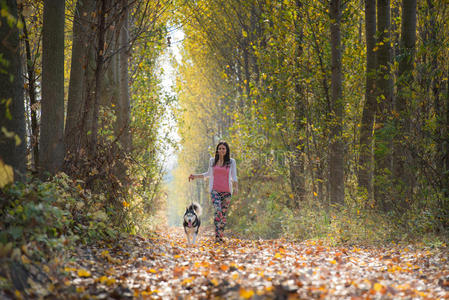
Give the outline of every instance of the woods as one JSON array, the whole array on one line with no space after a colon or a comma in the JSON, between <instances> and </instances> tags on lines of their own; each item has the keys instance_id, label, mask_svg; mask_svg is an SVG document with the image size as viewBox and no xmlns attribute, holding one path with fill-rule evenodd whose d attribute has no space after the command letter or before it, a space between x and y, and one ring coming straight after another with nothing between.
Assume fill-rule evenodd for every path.
<instances>
[{"instance_id":1,"label":"woods","mask_svg":"<svg viewBox=\"0 0 449 300\"><path fill-rule=\"evenodd\" d=\"M448 107L446 64L433 65L427 54L432 49L433 59L444 61L448 54L446 45L448 40L447 7L442 1L428 1L424 3L379 0L359 2L317 1L229 1L200 1L181 7L182 17L192 16L193 21L185 24L184 59L180 66L179 118L188 126L180 126L183 148L180 154L176 186L184 186L178 196L186 192L185 169L194 161L198 161L198 170L202 169L202 159L219 139L232 141L234 153L243 169L244 191L235 201L236 229L251 228L256 235L276 236L294 230L309 232L307 217L357 220L361 211L365 211L363 220L356 224L336 225L353 237L353 226L371 226L376 231L386 225L376 217L392 218L409 230L421 230L414 225L428 223L427 231L441 232L447 225L448 213L446 174L441 167L444 163L434 159L446 155L437 140L444 135L440 129L447 127L447 117L437 112ZM263 224L272 218L284 225L278 234L264 228ZM334 234L330 221L324 221L314 234ZM196 197L208 201L203 189ZM439 89L432 88L437 80ZM211 143L211 131L215 138Z\"/></svg>"},{"instance_id":2,"label":"woods","mask_svg":"<svg viewBox=\"0 0 449 300\"><path fill-rule=\"evenodd\" d=\"M253 249L270 248L277 269L287 257L297 257L293 268L299 268L298 256L309 255L303 263L312 266L321 252L332 253L330 266L344 264L354 250L321 247L358 247L383 245L390 253L407 252L404 244L411 243L417 256L416 269L367 250L367 255L379 256L391 274L392 262L414 274L429 262L424 257L447 254L449 217L449 6L445 0L280 0L203 0L191 1L169 0L0 0L0 263L0 281L9 282L0 288L0 297L40 297L26 281L31 278L48 290L49 280L34 280L46 272L55 287L54 298L72 295L64 286L68 279L76 291L75 277L83 278L83 260L77 252L95 253L106 271L108 264L133 263L136 254L124 255L118 246L126 240L129 253L149 254L133 248L141 244L157 249L145 274L167 276L201 294L201 290L184 281L197 276L161 258L163 248L178 259L185 253L211 260L217 248L205 237L199 249L189 249L179 240L171 244L168 237L179 239L170 226L179 226L185 205L195 200L204 207L203 224L212 225L213 208L207 181L188 182L189 174L204 173L219 141L226 140L237 163L239 192L232 196L228 217L229 243ZM240 281L238 295L221 284L236 274L220 280L210 277L216 270L210 269L201 284L211 287L204 297L224 295L251 298L261 286L246 287ZM112 266L111 282L99 276L87 290L100 294L97 284L109 282L118 298L128 293L123 272ZM405 296L390 282L378 282L371 278L372 287L355 290L354 296L376 293ZM266 298L292 293L274 272L270 278L270 288L261 292ZM433 278L428 295L444 295L449 281L427 270L427 278ZM135 298L152 295L174 297L172 290L154 292L159 279L150 288L133 290ZM293 295L314 298L314 294L296 280ZM64 265L70 256L75 256L78 270ZM242 265L245 261L232 246L230 250ZM447 273L447 264L442 261L436 269ZM38 262L61 273L49 274ZM312 277L304 274L305 281L313 285ZM186 294L175 287L177 297ZM22 274L20 281L10 274ZM163 272L165 261L169 276ZM427 246L436 251L429 255Z\"/></svg>"},{"instance_id":3,"label":"woods","mask_svg":"<svg viewBox=\"0 0 449 300\"><path fill-rule=\"evenodd\" d=\"M2 1L1 42L1 137L0 168L1 228L0 241L6 248L37 243L34 248L46 253L61 243L69 244L79 239L89 242L113 237L121 233L145 230L153 226L149 221L163 205L162 182L163 160L156 155L161 147L157 129L162 119L165 101L155 75L159 68L156 58L164 52L167 16L165 12L172 5L142 1L87 1Z\"/></svg>"}]
</instances>

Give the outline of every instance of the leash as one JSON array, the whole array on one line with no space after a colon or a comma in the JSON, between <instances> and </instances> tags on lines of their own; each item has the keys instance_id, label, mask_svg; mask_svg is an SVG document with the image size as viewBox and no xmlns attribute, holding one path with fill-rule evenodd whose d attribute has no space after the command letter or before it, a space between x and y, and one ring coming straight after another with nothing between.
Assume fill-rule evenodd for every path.
<instances>
[{"instance_id":1,"label":"leash","mask_svg":"<svg viewBox=\"0 0 449 300\"><path fill-rule=\"evenodd\" d=\"M193 205L194 190L193 183L196 181L194 180L193 179L191 184L189 181L189 191L190 205Z\"/></svg>"}]
</instances>

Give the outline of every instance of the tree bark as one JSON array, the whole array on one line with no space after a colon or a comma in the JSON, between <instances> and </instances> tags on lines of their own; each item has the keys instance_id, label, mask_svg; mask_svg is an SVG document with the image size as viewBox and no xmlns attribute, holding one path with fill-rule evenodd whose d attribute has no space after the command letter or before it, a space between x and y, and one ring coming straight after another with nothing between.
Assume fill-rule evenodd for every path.
<instances>
[{"instance_id":1,"label":"tree bark","mask_svg":"<svg viewBox=\"0 0 449 300\"><path fill-rule=\"evenodd\" d=\"M84 126L82 123L83 110L87 109L85 102L88 94L91 87L87 84L93 77L91 74L93 54L92 53L93 49L91 36L92 34L91 23L93 22L91 15L95 8L95 0L85 0L77 2L73 24L72 52L71 69L68 95L67 108L67 113L65 131L65 148L67 160L75 160L81 145L80 138L84 140L87 133L83 131Z\"/></svg>"},{"instance_id":2,"label":"tree bark","mask_svg":"<svg viewBox=\"0 0 449 300\"><path fill-rule=\"evenodd\" d=\"M34 165L35 170L39 170L39 126L37 120L37 113L36 115L37 108L36 85L36 76L34 68L34 63L32 62L31 51L28 32L25 19L21 11L20 10L20 15L23 26L23 32L25 45L25 49L27 62L26 64L28 76L28 91L30 103L31 127L31 140L30 142L33 154L32 158Z\"/></svg>"},{"instance_id":3,"label":"tree bark","mask_svg":"<svg viewBox=\"0 0 449 300\"><path fill-rule=\"evenodd\" d=\"M385 177L389 176L384 172L391 169L391 152L383 149L391 149L391 138L385 132L385 125L389 120L393 106L393 78L391 70L392 57L391 52L391 23L390 0L378 0L377 3L378 47L377 54L377 89L378 93L377 108L375 120L376 124L375 135L375 178L380 179L374 183L374 197L383 210L387 210L390 208L385 189Z\"/></svg>"},{"instance_id":4,"label":"tree bark","mask_svg":"<svg viewBox=\"0 0 449 300\"><path fill-rule=\"evenodd\" d=\"M445 135L444 145L445 145L444 149L444 153L443 160L445 166L445 170L443 179L444 183L444 190L445 190L444 194L446 198L449 198L449 81L448 79L446 86L446 93L445 98L446 102L445 109L446 107L445 118L445 123L444 127L442 131ZM449 78L449 65L448 63L446 73L446 77Z\"/></svg>"},{"instance_id":5,"label":"tree bark","mask_svg":"<svg viewBox=\"0 0 449 300\"><path fill-rule=\"evenodd\" d=\"M373 198L372 179L372 161L373 163L372 155L373 127L377 104L376 81L376 54L374 50L376 42L375 36L376 32L376 0L365 0L365 19L366 41L367 56L366 65L366 79L365 102L361 123L360 142L360 154L358 168L358 178L359 186L363 191L367 193L367 199L369 203L372 203Z\"/></svg>"},{"instance_id":6,"label":"tree bark","mask_svg":"<svg viewBox=\"0 0 449 300\"><path fill-rule=\"evenodd\" d=\"M290 182L293 194L294 205L290 205L297 209L304 203L306 196L304 173L304 141L301 137L304 130L303 120L305 113L304 102L305 104L303 88L301 84L299 75L300 73L300 58L303 52L303 38L304 38L302 25L300 16L301 14L302 4L300 0L296 0L296 6L297 16L295 20L296 49L295 50L295 79L294 115L295 113L294 122L294 139L291 151L293 152L292 162L290 164Z\"/></svg>"},{"instance_id":7,"label":"tree bark","mask_svg":"<svg viewBox=\"0 0 449 300\"><path fill-rule=\"evenodd\" d=\"M44 0L43 28L43 46L42 69L42 92L41 111L40 150L41 176L46 172L54 174L61 169L63 163L64 155L63 132L64 134L64 34L65 2L57 0Z\"/></svg>"},{"instance_id":8,"label":"tree bark","mask_svg":"<svg viewBox=\"0 0 449 300\"><path fill-rule=\"evenodd\" d=\"M92 102L93 113L91 126L89 132L90 130L90 136L88 148L90 158L91 157L95 157L96 153L98 133L98 116L103 79L104 71L103 73L104 66L105 44L105 37L107 29L105 28L106 16L106 12L107 4L108 0L101 0L98 4L99 6L97 10L98 16L98 27L97 31L98 37L98 41L95 58L96 62L95 75L95 91L93 97L89 102Z\"/></svg>"},{"instance_id":9,"label":"tree bark","mask_svg":"<svg viewBox=\"0 0 449 300\"><path fill-rule=\"evenodd\" d=\"M119 56L119 87L120 85L119 94L119 103L117 115L117 126L116 133L121 135L119 139L124 151L128 153L131 149L131 136L129 124L130 122L130 105L129 82L128 66L129 54L129 4L129 0L123 0L123 21L120 33L120 43L119 43L121 50Z\"/></svg>"},{"instance_id":10,"label":"tree bark","mask_svg":"<svg viewBox=\"0 0 449 300\"><path fill-rule=\"evenodd\" d=\"M331 122L331 133L329 165L330 197L332 203L344 204L344 147L342 133L343 107L344 105L342 95L342 76L341 53L341 0L330 0L330 20L331 52L331 117L333 118Z\"/></svg>"},{"instance_id":11,"label":"tree bark","mask_svg":"<svg viewBox=\"0 0 449 300\"><path fill-rule=\"evenodd\" d=\"M398 94L395 109L399 117L396 119L397 129L397 134L394 145L394 162L393 175L395 179L396 187L396 191L394 199L399 206L404 209L409 205L405 202L411 201L412 176L410 166L411 161L406 147L410 133L410 124L408 110L408 103L407 99L411 97L411 86L413 83L413 76L412 72L414 67L416 35L416 10L417 0L403 0L402 5L402 17L398 80Z\"/></svg>"},{"instance_id":12,"label":"tree bark","mask_svg":"<svg viewBox=\"0 0 449 300\"><path fill-rule=\"evenodd\" d=\"M0 52L3 56L2 58L0 78L0 157L5 163L13 168L14 172L14 180L22 181L25 177L26 165L25 115L24 106L23 82L20 50L19 43L19 31L17 27L18 14L17 13L17 2L14 0L5 0L6 7L3 7L14 19L13 25L9 27L7 19L3 14L0 17L1 26L0 27ZM9 137L9 133L14 135ZM5 129L7 136L5 135Z\"/></svg>"}]
</instances>

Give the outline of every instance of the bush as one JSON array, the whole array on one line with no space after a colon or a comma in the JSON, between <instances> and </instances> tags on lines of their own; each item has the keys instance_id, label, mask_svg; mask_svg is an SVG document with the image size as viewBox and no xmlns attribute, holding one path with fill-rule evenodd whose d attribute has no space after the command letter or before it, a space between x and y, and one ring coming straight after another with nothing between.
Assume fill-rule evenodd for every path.
<instances>
[{"instance_id":1,"label":"bush","mask_svg":"<svg viewBox=\"0 0 449 300\"><path fill-rule=\"evenodd\" d=\"M65 173L60 173L50 181L44 182L34 178L22 183L17 183L3 188L0 192L1 201L0 224L0 242L4 245L11 243L13 248L28 244L33 244L37 250L46 252L59 249L65 246L73 245L76 241L84 243L92 242L101 239L113 238L117 236L118 230L111 225L110 219L105 211L103 195L92 195L88 190L84 190L81 186L82 182L71 180Z\"/></svg>"}]
</instances>

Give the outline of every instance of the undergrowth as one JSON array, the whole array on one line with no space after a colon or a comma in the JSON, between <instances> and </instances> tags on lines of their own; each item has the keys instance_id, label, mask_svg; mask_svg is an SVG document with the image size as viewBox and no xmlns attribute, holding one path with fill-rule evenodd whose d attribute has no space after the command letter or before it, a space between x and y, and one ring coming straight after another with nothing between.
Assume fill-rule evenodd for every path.
<instances>
[{"instance_id":1,"label":"undergrowth","mask_svg":"<svg viewBox=\"0 0 449 300\"><path fill-rule=\"evenodd\" d=\"M317 203L304 205L299 209L294 211L278 203L271 201L264 201L265 205L259 205L256 212L249 208L246 214L239 214L238 217L231 218L230 227L239 235L246 238L256 238L269 239L283 237L297 241L319 239L330 245L381 245L401 243L409 243L426 246L437 247L448 245L449 240L449 229L441 224L445 218L438 211L413 207L402 213L393 211L387 212L382 212L378 210L362 208L355 205L342 207L332 206L325 207Z\"/></svg>"},{"instance_id":2,"label":"undergrowth","mask_svg":"<svg viewBox=\"0 0 449 300\"><path fill-rule=\"evenodd\" d=\"M119 225L113 222L115 215L114 211L105 207L105 196L101 194L91 194L90 191L82 188L83 182L71 179L61 172L50 181L44 182L34 178L29 178L26 182L11 184L0 191L1 204L0 217L0 257L6 256L15 249L31 249L36 258L42 258L76 245L94 242L101 239L106 240L116 239L125 232Z\"/></svg>"}]
</instances>

